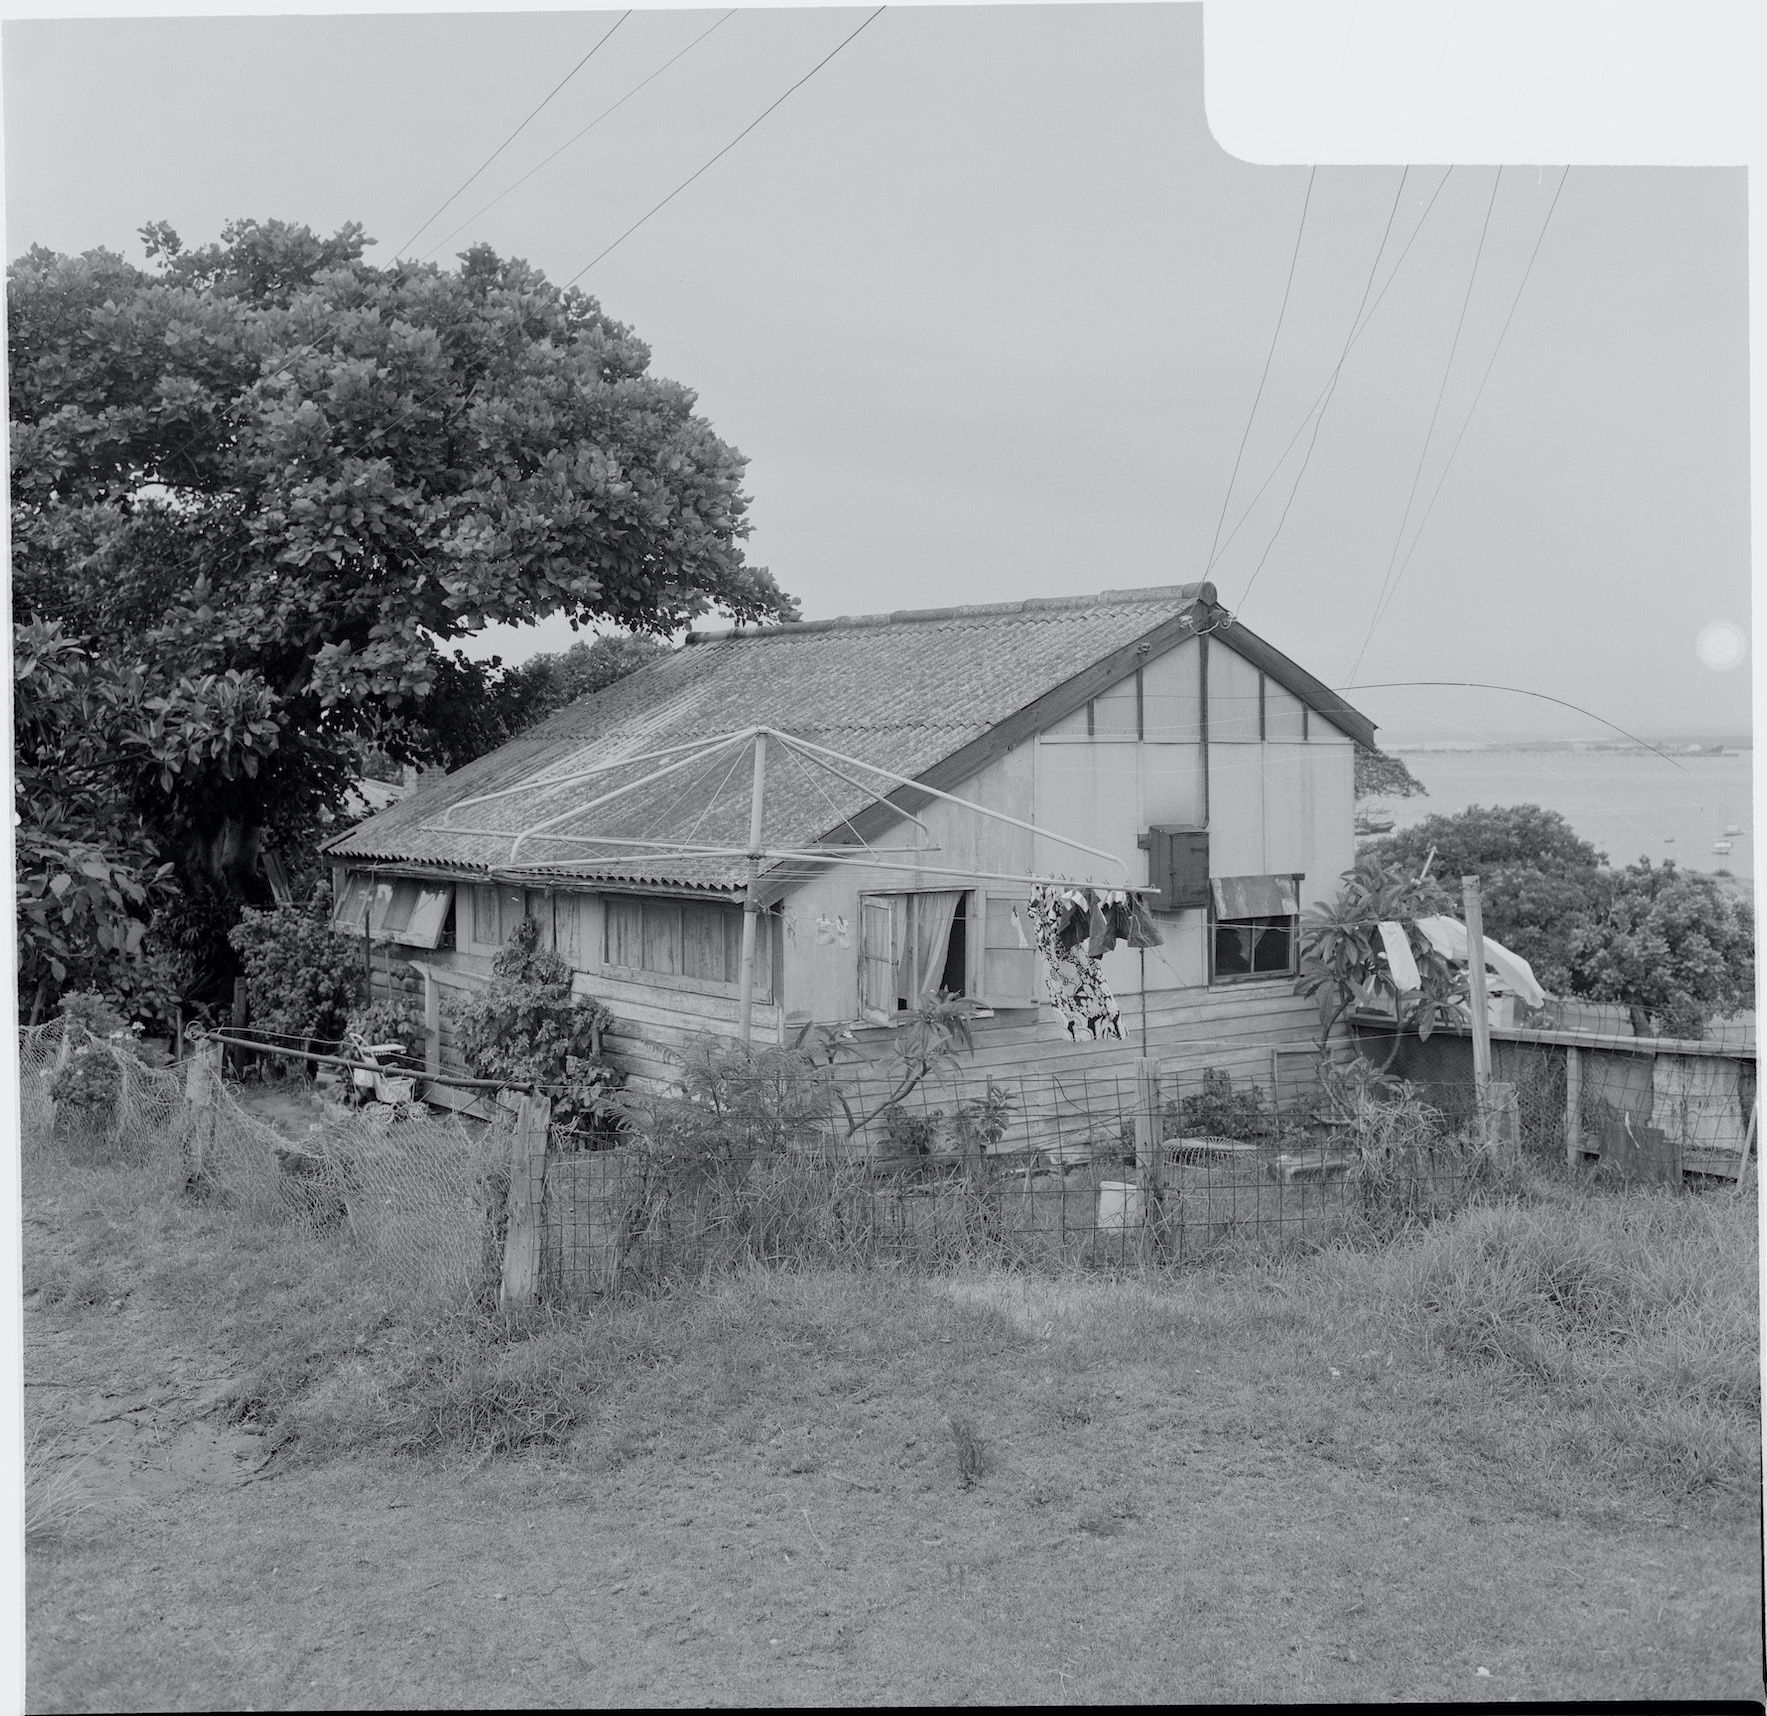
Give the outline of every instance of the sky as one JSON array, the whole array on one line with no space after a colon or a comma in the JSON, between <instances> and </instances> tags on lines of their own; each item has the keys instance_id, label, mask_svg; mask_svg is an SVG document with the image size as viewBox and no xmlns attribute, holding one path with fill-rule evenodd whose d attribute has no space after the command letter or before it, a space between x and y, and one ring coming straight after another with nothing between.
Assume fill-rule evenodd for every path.
<instances>
[{"instance_id":1,"label":"sky","mask_svg":"<svg viewBox=\"0 0 1767 1716\"><path fill-rule=\"evenodd\" d=\"M578 280L652 346L654 370L690 385L717 431L748 455L755 530L747 549L813 617L1209 580L1246 624L1363 707L1388 741L1613 735L1596 720L1511 691L1399 687L1393 681L1484 681L1546 693L1640 734L1744 733L1749 727L1749 666L1720 670L1725 639L1749 634L1747 187L1743 168L1254 166L1217 146L1205 116L1200 6L944 7L868 10L678 11L7 21L0 33L5 106L6 250L113 248L140 259L139 225L163 218L196 244L239 215L367 226L379 261L488 243L563 280ZM571 641L560 622L477 640L509 661ZM572 137L684 47L690 50L585 136ZM711 160L807 72L809 78L718 160ZM627 238L631 226L699 168L705 171Z\"/></svg>"}]
</instances>

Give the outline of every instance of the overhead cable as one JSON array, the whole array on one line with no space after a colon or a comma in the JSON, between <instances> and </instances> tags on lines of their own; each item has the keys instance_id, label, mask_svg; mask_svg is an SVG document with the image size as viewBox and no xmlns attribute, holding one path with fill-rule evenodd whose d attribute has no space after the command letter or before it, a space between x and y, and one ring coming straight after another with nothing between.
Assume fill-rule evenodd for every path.
<instances>
[{"instance_id":1,"label":"overhead cable","mask_svg":"<svg viewBox=\"0 0 1767 1716\"><path fill-rule=\"evenodd\" d=\"M1403 170L1369 274L1339 357L1327 381L1326 388L1313 419L1313 430L1280 516L1237 605L1241 610L1281 534L1305 473L1336 386L1358 332L1403 194L1410 169L1408 164Z\"/></svg>"},{"instance_id":2,"label":"overhead cable","mask_svg":"<svg viewBox=\"0 0 1767 1716\"><path fill-rule=\"evenodd\" d=\"M728 143L660 200L565 282L566 287L573 285L635 232L739 143L787 99L807 82L847 46L887 8L880 5L828 54L787 89Z\"/></svg>"},{"instance_id":3,"label":"overhead cable","mask_svg":"<svg viewBox=\"0 0 1767 1716\"><path fill-rule=\"evenodd\" d=\"M1393 585L1393 592L1375 615L1375 626L1380 623L1408 569L1461 443L1469 427L1510 325L1513 320L1569 171L1568 164L1563 171L1506 316L1464 420L1442 468Z\"/></svg>"},{"instance_id":4,"label":"overhead cable","mask_svg":"<svg viewBox=\"0 0 1767 1716\"><path fill-rule=\"evenodd\" d=\"M427 259L561 154L589 133L735 15L733 10L727 12L572 136L509 186L487 202L424 253Z\"/></svg>"},{"instance_id":5,"label":"overhead cable","mask_svg":"<svg viewBox=\"0 0 1767 1716\"><path fill-rule=\"evenodd\" d=\"M1353 679L1371 641L1387 600L1390 586L1394 586L1394 571L1454 364L1489 230L1490 222L1501 181L1501 164L1496 171L1466 289L1461 305L1443 374L1402 515L1394 546L1365 638L1350 671Z\"/></svg>"},{"instance_id":6,"label":"overhead cable","mask_svg":"<svg viewBox=\"0 0 1767 1716\"><path fill-rule=\"evenodd\" d=\"M407 252L416 240L494 161L595 55L611 36L632 15L628 9L563 78L480 165L416 230L400 249L400 253Z\"/></svg>"},{"instance_id":7,"label":"overhead cable","mask_svg":"<svg viewBox=\"0 0 1767 1716\"><path fill-rule=\"evenodd\" d=\"M1259 382L1226 489L1205 569L1213 565L1231 497L1249 437L1268 377L1289 301L1303 238L1317 166L1310 168L1296 238L1277 319Z\"/></svg>"},{"instance_id":8,"label":"overhead cable","mask_svg":"<svg viewBox=\"0 0 1767 1716\"><path fill-rule=\"evenodd\" d=\"M1332 385L1329 379L1293 433L1269 472L1219 546L1209 565L1209 571L1220 560L1249 519L1259 500L1279 473L1288 456L1329 394ZM1385 281L1352 336L1350 343L1352 349L1365 331L1389 291L1455 168L1451 164L1443 174Z\"/></svg>"}]
</instances>

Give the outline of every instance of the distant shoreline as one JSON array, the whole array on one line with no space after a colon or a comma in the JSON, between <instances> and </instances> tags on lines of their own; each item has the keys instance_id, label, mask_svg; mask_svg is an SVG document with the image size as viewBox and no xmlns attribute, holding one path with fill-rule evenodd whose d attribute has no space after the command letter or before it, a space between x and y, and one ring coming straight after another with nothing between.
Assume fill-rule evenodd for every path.
<instances>
[{"instance_id":1,"label":"distant shoreline","mask_svg":"<svg viewBox=\"0 0 1767 1716\"><path fill-rule=\"evenodd\" d=\"M1412 743L1395 743L1384 748L1394 754L1490 753L1581 754L1631 754L1645 756L1665 754L1677 760L1688 758L1747 755L1752 753L1752 739L1745 742L1719 744L1715 741L1695 745L1691 742L1664 741L1654 745L1624 741L1564 741L1542 740L1480 741L1423 741Z\"/></svg>"}]
</instances>

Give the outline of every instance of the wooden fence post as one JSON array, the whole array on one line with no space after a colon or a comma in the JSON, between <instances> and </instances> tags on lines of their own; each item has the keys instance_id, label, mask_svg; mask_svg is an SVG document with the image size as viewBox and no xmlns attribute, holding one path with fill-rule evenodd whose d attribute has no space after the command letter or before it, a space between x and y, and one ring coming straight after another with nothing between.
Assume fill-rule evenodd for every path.
<instances>
[{"instance_id":1,"label":"wooden fence post","mask_svg":"<svg viewBox=\"0 0 1767 1716\"><path fill-rule=\"evenodd\" d=\"M551 1101L536 1090L522 1097L511 1147L510 1180L506 1206L506 1228L500 1301L504 1306L532 1304L538 1288L541 1244L540 1224Z\"/></svg>"},{"instance_id":2,"label":"wooden fence post","mask_svg":"<svg viewBox=\"0 0 1767 1716\"><path fill-rule=\"evenodd\" d=\"M1156 1194L1163 1188L1163 1157L1160 1120L1159 1081L1154 1061L1140 1057L1136 1062L1135 1146L1138 1183L1145 1193Z\"/></svg>"},{"instance_id":3,"label":"wooden fence post","mask_svg":"<svg viewBox=\"0 0 1767 1716\"><path fill-rule=\"evenodd\" d=\"M1468 941L1467 958L1474 1067L1475 1097L1482 1140L1493 1143L1489 1090L1492 1070L1488 994L1485 970L1480 879L1476 874L1462 877L1464 914Z\"/></svg>"},{"instance_id":4,"label":"wooden fence post","mask_svg":"<svg viewBox=\"0 0 1767 1716\"><path fill-rule=\"evenodd\" d=\"M1518 1099L1516 1085L1506 1082L1492 1082L1487 1085L1487 1139L1499 1163L1505 1170L1513 1170L1520 1165L1521 1147Z\"/></svg>"},{"instance_id":5,"label":"wooden fence post","mask_svg":"<svg viewBox=\"0 0 1767 1716\"><path fill-rule=\"evenodd\" d=\"M1566 1052L1566 1098L1565 1121L1566 1155L1567 1167L1573 1171L1580 1167L1582 1152L1581 1108L1582 1088L1581 1051L1576 1045L1568 1045Z\"/></svg>"},{"instance_id":6,"label":"wooden fence post","mask_svg":"<svg viewBox=\"0 0 1767 1716\"><path fill-rule=\"evenodd\" d=\"M212 1039L199 1042L188 1064L185 1094L191 1117L190 1142L190 1176L197 1179L204 1174L212 1154L218 1122L218 1096L221 1079L222 1045Z\"/></svg>"}]
</instances>

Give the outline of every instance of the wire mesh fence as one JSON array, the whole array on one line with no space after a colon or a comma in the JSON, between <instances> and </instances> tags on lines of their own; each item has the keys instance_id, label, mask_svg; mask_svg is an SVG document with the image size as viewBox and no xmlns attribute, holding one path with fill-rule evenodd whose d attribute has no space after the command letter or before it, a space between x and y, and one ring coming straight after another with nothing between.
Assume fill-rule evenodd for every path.
<instances>
[{"instance_id":1,"label":"wire mesh fence","mask_svg":"<svg viewBox=\"0 0 1767 1716\"><path fill-rule=\"evenodd\" d=\"M148 1066L126 1048L84 1036L60 1020L20 1033L21 1124L26 1134L104 1144L154 1168L184 1193L320 1229L339 1227L374 1253L392 1276L416 1288L482 1293L501 1267L500 1203L507 1167L509 1125L476 1123L436 1113L419 1103L348 1108L318 1103L304 1134L290 1135L248 1110L211 1060L200 1055L175 1067ZM57 1073L80 1054L104 1057L116 1070L108 1102L56 1101Z\"/></svg>"},{"instance_id":2,"label":"wire mesh fence","mask_svg":"<svg viewBox=\"0 0 1767 1716\"><path fill-rule=\"evenodd\" d=\"M622 1128L596 1140L548 1129L543 1098L489 1106L489 1122L432 1110L423 1103L310 1103L305 1128L269 1125L220 1077L218 1053L165 1069L57 1022L21 1033L21 1108L27 1134L82 1133L151 1161L182 1191L350 1237L406 1284L447 1294L574 1303L739 1261L881 1261L928 1267L975 1259L1022 1267L1182 1265L1234 1248L1310 1247L1431 1221L1512 1180L1523 1156L1560 1163L1592 1155L1630 1177L1680 1180L1684 1172L1739 1174L1752 1141L1753 1067L1733 1060L1543 1055L1511 1063L1484 1117L1471 1079L1380 1080L1365 1062L1276 1067L1268 1086L1176 1062L1124 1068L903 1077L900 1068L865 1066L811 1079L779 1061L727 1062L719 1083L690 1094L633 1100ZM70 1058L104 1056L115 1069L107 1102L55 1100Z\"/></svg>"}]
</instances>

